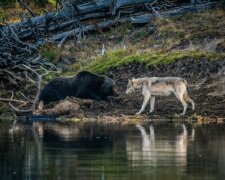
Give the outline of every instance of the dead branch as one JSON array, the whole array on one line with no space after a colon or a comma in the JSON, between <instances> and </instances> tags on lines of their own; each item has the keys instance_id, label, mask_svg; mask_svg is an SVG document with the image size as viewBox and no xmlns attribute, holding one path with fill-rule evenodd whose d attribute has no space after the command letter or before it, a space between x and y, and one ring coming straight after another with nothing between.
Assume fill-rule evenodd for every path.
<instances>
[{"instance_id":1,"label":"dead branch","mask_svg":"<svg viewBox=\"0 0 225 180\"><path fill-rule=\"evenodd\" d=\"M13 110L19 113L25 113L34 112L36 107L41 90L41 84L43 76L45 76L51 72L45 69L46 68L41 67L41 69L45 71L44 73L40 75L37 71L28 66L24 65L23 66L24 68L30 71L36 76L37 80L37 91L35 97L35 99L33 101L31 100L22 93L21 93L23 97L25 97L28 101L17 100L13 99L14 93L12 93L12 95L10 99L0 98L0 100L8 101L9 103L9 104ZM19 109L12 104L11 102L24 103L22 104L30 102L31 104L32 102L31 108L29 109L23 110Z\"/></svg>"},{"instance_id":2,"label":"dead branch","mask_svg":"<svg viewBox=\"0 0 225 180\"><path fill-rule=\"evenodd\" d=\"M40 95L41 89L41 84L43 76L45 76L51 72L49 71L48 71L42 67L41 67L45 72L45 73L40 75L33 69L25 65L23 65L24 67L34 73L37 77L37 89L38 87L35 98L33 102L33 104L31 110L33 112L35 110L37 102L38 102L38 99Z\"/></svg>"},{"instance_id":3,"label":"dead branch","mask_svg":"<svg viewBox=\"0 0 225 180\"><path fill-rule=\"evenodd\" d=\"M19 113L28 113L33 111L30 109L25 110L21 110L12 105L12 103L10 101L9 104L13 110Z\"/></svg>"},{"instance_id":4,"label":"dead branch","mask_svg":"<svg viewBox=\"0 0 225 180\"><path fill-rule=\"evenodd\" d=\"M18 111L23 112L21 111L17 108L12 105L11 103L13 100L14 95L14 91L12 91L12 94L10 99L7 100L9 100L9 104L15 111L20 112ZM30 112L27 110L23 110L24 114L26 112ZM23 104L27 103L25 101L24 100ZM18 99L17 101L19 101ZM15 102L15 101L14 100L14 102ZM21 100L21 102L22 102L22 101Z\"/></svg>"},{"instance_id":5,"label":"dead branch","mask_svg":"<svg viewBox=\"0 0 225 180\"><path fill-rule=\"evenodd\" d=\"M19 100L10 98L11 99L5 98L0 98L0 101L5 102L10 102L23 103L28 103L28 101Z\"/></svg>"}]
</instances>

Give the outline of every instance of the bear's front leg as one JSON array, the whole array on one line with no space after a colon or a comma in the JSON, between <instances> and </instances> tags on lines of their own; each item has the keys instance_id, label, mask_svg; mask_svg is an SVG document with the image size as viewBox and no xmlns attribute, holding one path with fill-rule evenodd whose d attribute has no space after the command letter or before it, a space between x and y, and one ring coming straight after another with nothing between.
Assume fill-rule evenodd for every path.
<instances>
[{"instance_id":1,"label":"bear's front leg","mask_svg":"<svg viewBox=\"0 0 225 180\"><path fill-rule=\"evenodd\" d=\"M96 94L92 92L90 93L89 94L89 98L97 101L101 101L102 100L101 97Z\"/></svg>"}]
</instances>

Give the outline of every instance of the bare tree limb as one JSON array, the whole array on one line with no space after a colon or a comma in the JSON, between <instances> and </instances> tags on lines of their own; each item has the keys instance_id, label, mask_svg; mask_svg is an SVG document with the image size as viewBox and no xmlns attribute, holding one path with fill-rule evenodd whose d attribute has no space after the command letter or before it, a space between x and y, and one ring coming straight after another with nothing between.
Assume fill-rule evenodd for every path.
<instances>
[{"instance_id":1,"label":"bare tree limb","mask_svg":"<svg viewBox=\"0 0 225 180\"><path fill-rule=\"evenodd\" d=\"M45 68L41 67L41 69L45 71L44 73L40 75L37 71L28 66L24 65L23 66L24 68L32 72L37 78L37 90L35 98L33 101L31 100L26 96L22 93L20 91L20 93L24 98L28 100L28 101L19 100L13 99L14 95L14 93L13 91L10 99L4 98L0 98L0 102L1 101L9 102L9 104L13 110L19 113L25 113L34 112L38 101L39 95L40 97L41 88L41 84L43 76L45 76L51 72L51 71L46 70ZM32 103L32 105L30 109L23 110L19 109L12 104L11 102L22 103L23 105L28 103L28 102Z\"/></svg>"},{"instance_id":2,"label":"bare tree limb","mask_svg":"<svg viewBox=\"0 0 225 180\"><path fill-rule=\"evenodd\" d=\"M33 102L33 104L31 109L32 113L35 109L38 101L38 99L40 95L41 89L41 85L42 77L45 76L51 72L49 71L48 71L42 67L41 67L45 72L44 74L40 75L33 69L25 65L23 65L24 67L34 73L37 77L37 87L38 87L35 98Z\"/></svg>"},{"instance_id":3,"label":"bare tree limb","mask_svg":"<svg viewBox=\"0 0 225 180\"><path fill-rule=\"evenodd\" d=\"M11 99L10 97L10 99L6 98L0 98L0 101L5 102L10 102L23 103L27 103L28 101L19 100L15 99Z\"/></svg>"}]
</instances>

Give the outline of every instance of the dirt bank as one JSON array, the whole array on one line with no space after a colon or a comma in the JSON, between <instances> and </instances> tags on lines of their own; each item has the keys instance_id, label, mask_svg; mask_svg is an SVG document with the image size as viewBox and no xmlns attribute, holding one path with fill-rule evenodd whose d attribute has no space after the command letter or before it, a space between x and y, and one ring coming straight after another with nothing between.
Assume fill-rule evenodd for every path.
<instances>
[{"instance_id":1,"label":"dirt bank","mask_svg":"<svg viewBox=\"0 0 225 180\"><path fill-rule=\"evenodd\" d=\"M123 123L131 123L142 122L151 120L155 121L156 120L188 121L215 122L224 122L225 118L225 62L224 58L219 61L210 61L203 59L197 61L195 60L188 59L184 60L179 60L167 65L160 65L148 70L144 64L132 64L108 70L105 74L109 75L113 75L117 85L120 96L106 101L94 101L92 108L84 106L74 113L59 118L64 121L66 117L73 121L94 121L116 123L120 122ZM196 110L192 112L190 105L185 116L178 116L182 111L182 106L175 96L172 95L168 97L156 97L155 111L151 114L148 114L149 108L149 104L143 114L136 116L135 113L138 112L142 104L143 98L139 91L132 95L126 95L125 92L128 79L134 77L142 77L146 76L177 76L185 78L188 82L189 86L188 87L189 96L195 101L196 106Z\"/></svg>"},{"instance_id":2,"label":"dirt bank","mask_svg":"<svg viewBox=\"0 0 225 180\"><path fill-rule=\"evenodd\" d=\"M145 68L145 66L140 64L134 64L109 70L107 74L113 75L117 83L120 96L111 101L103 102L94 102L92 109L81 109L73 116L80 117L86 117L91 118L95 117L100 119L102 118L111 120L119 118L125 119L129 116L134 119L136 118L159 119L197 119L201 117L212 119L216 119L220 121L225 119L225 61L223 60L216 62L210 62L203 59L197 62L192 60L177 61L169 65L163 66L159 66L150 70ZM151 114L147 114L149 107L149 105L141 116L132 116L140 109L143 99L143 97L138 93L131 95L124 95L128 78L135 77L143 77L145 76L177 76L186 78L189 85L188 89L190 97L196 102L196 110L192 112L190 105L187 111L187 115L183 117L178 116L182 111L182 107L179 101L174 96L164 97L156 97L155 113Z\"/></svg>"}]
</instances>

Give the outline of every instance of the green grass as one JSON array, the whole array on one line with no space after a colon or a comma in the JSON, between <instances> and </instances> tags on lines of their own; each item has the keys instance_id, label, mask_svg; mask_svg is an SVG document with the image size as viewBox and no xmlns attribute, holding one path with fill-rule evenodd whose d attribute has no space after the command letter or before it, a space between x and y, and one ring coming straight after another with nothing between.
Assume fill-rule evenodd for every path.
<instances>
[{"instance_id":1,"label":"green grass","mask_svg":"<svg viewBox=\"0 0 225 180\"><path fill-rule=\"evenodd\" d=\"M177 60L188 60L192 59L197 61L203 58L207 60L218 60L220 59L222 55L217 53L212 53L200 51L196 51L182 52L184 51L174 52L165 53L159 52L153 52L135 53L130 52L132 51L121 50L117 50L119 51L109 52L107 53L106 57L98 57L84 67L83 69L86 70L93 72L99 73L103 73L108 70L112 68L118 67L134 63L138 63L143 64L148 68L152 68L156 66L169 64Z\"/></svg>"},{"instance_id":2,"label":"green grass","mask_svg":"<svg viewBox=\"0 0 225 180\"><path fill-rule=\"evenodd\" d=\"M58 46L51 44L49 44L40 48L40 51L43 57L48 59L51 63L56 64L54 65L58 64L58 61L61 53L59 48L56 47Z\"/></svg>"}]
</instances>

